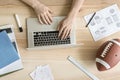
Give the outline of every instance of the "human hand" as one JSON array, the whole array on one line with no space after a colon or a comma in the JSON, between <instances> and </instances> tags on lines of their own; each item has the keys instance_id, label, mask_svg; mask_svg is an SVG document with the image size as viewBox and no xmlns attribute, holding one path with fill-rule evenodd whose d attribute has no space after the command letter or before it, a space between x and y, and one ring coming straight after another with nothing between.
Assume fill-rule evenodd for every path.
<instances>
[{"instance_id":1,"label":"human hand","mask_svg":"<svg viewBox=\"0 0 120 80\"><path fill-rule=\"evenodd\" d=\"M37 15L38 19L41 24L49 24L49 26L52 22L52 12L48 7L43 4L39 3L36 3L35 7L34 8L35 11Z\"/></svg>"},{"instance_id":2,"label":"human hand","mask_svg":"<svg viewBox=\"0 0 120 80\"><path fill-rule=\"evenodd\" d=\"M75 17L69 18L71 17L66 17L66 18L62 20L59 24L57 28L58 31L59 29L59 33L58 37L62 39L65 39L70 36L71 31L72 27Z\"/></svg>"}]
</instances>

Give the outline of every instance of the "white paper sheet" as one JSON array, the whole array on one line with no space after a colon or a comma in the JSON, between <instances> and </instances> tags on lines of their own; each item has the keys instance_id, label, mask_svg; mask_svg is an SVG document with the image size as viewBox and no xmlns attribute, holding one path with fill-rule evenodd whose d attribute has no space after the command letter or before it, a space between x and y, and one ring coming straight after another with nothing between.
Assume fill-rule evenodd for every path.
<instances>
[{"instance_id":1,"label":"white paper sheet","mask_svg":"<svg viewBox=\"0 0 120 80\"><path fill-rule=\"evenodd\" d=\"M34 80L54 80L53 76L51 72L51 70L49 66L50 65L47 65L43 66L39 66L31 73L30 74L31 78Z\"/></svg>"},{"instance_id":2,"label":"white paper sheet","mask_svg":"<svg viewBox=\"0 0 120 80\"><path fill-rule=\"evenodd\" d=\"M92 35L94 40L97 41L110 35L116 32L120 31L120 11L117 5L118 4L115 4L106 8L96 12L96 14L88 26ZM84 17L86 22L88 23L88 22L93 14L94 13L90 14Z\"/></svg>"}]
</instances>

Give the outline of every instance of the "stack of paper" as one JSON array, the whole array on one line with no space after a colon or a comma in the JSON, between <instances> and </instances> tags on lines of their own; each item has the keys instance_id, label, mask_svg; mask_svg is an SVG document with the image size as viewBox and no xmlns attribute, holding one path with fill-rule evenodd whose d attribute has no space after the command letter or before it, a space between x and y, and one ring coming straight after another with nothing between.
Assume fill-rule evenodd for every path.
<instances>
[{"instance_id":1,"label":"stack of paper","mask_svg":"<svg viewBox=\"0 0 120 80\"><path fill-rule=\"evenodd\" d=\"M120 31L120 10L118 6L116 5L118 4L114 4L114 5L108 7L96 12L96 14L93 18L88 26L93 37L95 41L97 41L110 35L116 32ZM85 19L87 23L88 23L91 18L93 14L88 14L90 15L85 16Z\"/></svg>"},{"instance_id":2,"label":"stack of paper","mask_svg":"<svg viewBox=\"0 0 120 80\"><path fill-rule=\"evenodd\" d=\"M30 75L33 80L54 80L53 77L52 72L51 74L51 70L49 66L50 65L45 65L47 66L38 66Z\"/></svg>"},{"instance_id":3,"label":"stack of paper","mask_svg":"<svg viewBox=\"0 0 120 80\"><path fill-rule=\"evenodd\" d=\"M14 71L19 70L23 68L22 63L20 57L19 51L17 45L16 40L12 27L14 25L4 25L6 26L1 26L0 29L0 75L5 75L3 74L9 73Z\"/></svg>"}]
</instances>

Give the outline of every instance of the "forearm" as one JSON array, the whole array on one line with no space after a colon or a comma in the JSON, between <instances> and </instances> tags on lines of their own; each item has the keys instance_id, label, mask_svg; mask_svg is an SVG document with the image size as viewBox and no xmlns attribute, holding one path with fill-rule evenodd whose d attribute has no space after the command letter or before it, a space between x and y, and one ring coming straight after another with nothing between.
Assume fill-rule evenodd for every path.
<instances>
[{"instance_id":1,"label":"forearm","mask_svg":"<svg viewBox=\"0 0 120 80\"><path fill-rule=\"evenodd\" d=\"M75 17L77 15L81 8L83 4L84 0L73 0L72 6L70 11L68 15L68 18L70 16L71 17Z\"/></svg>"},{"instance_id":2,"label":"forearm","mask_svg":"<svg viewBox=\"0 0 120 80\"><path fill-rule=\"evenodd\" d=\"M27 4L33 8L35 8L38 4L41 5L43 4L41 3L37 0L20 0Z\"/></svg>"}]
</instances>

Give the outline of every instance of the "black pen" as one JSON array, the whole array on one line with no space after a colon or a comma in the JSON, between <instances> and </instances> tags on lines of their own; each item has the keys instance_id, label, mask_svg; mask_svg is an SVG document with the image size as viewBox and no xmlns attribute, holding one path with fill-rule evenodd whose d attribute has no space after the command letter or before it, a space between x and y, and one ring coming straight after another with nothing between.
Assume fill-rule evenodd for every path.
<instances>
[{"instance_id":1,"label":"black pen","mask_svg":"<svg viewBox=\"0 0 120 80\"><path fill-rule=\"evenodd\" d=\"M94 17L96 13L97 12L95 12L90 19L86 26L87 28L88 26Z\"/></svg>"}]
</instances>

